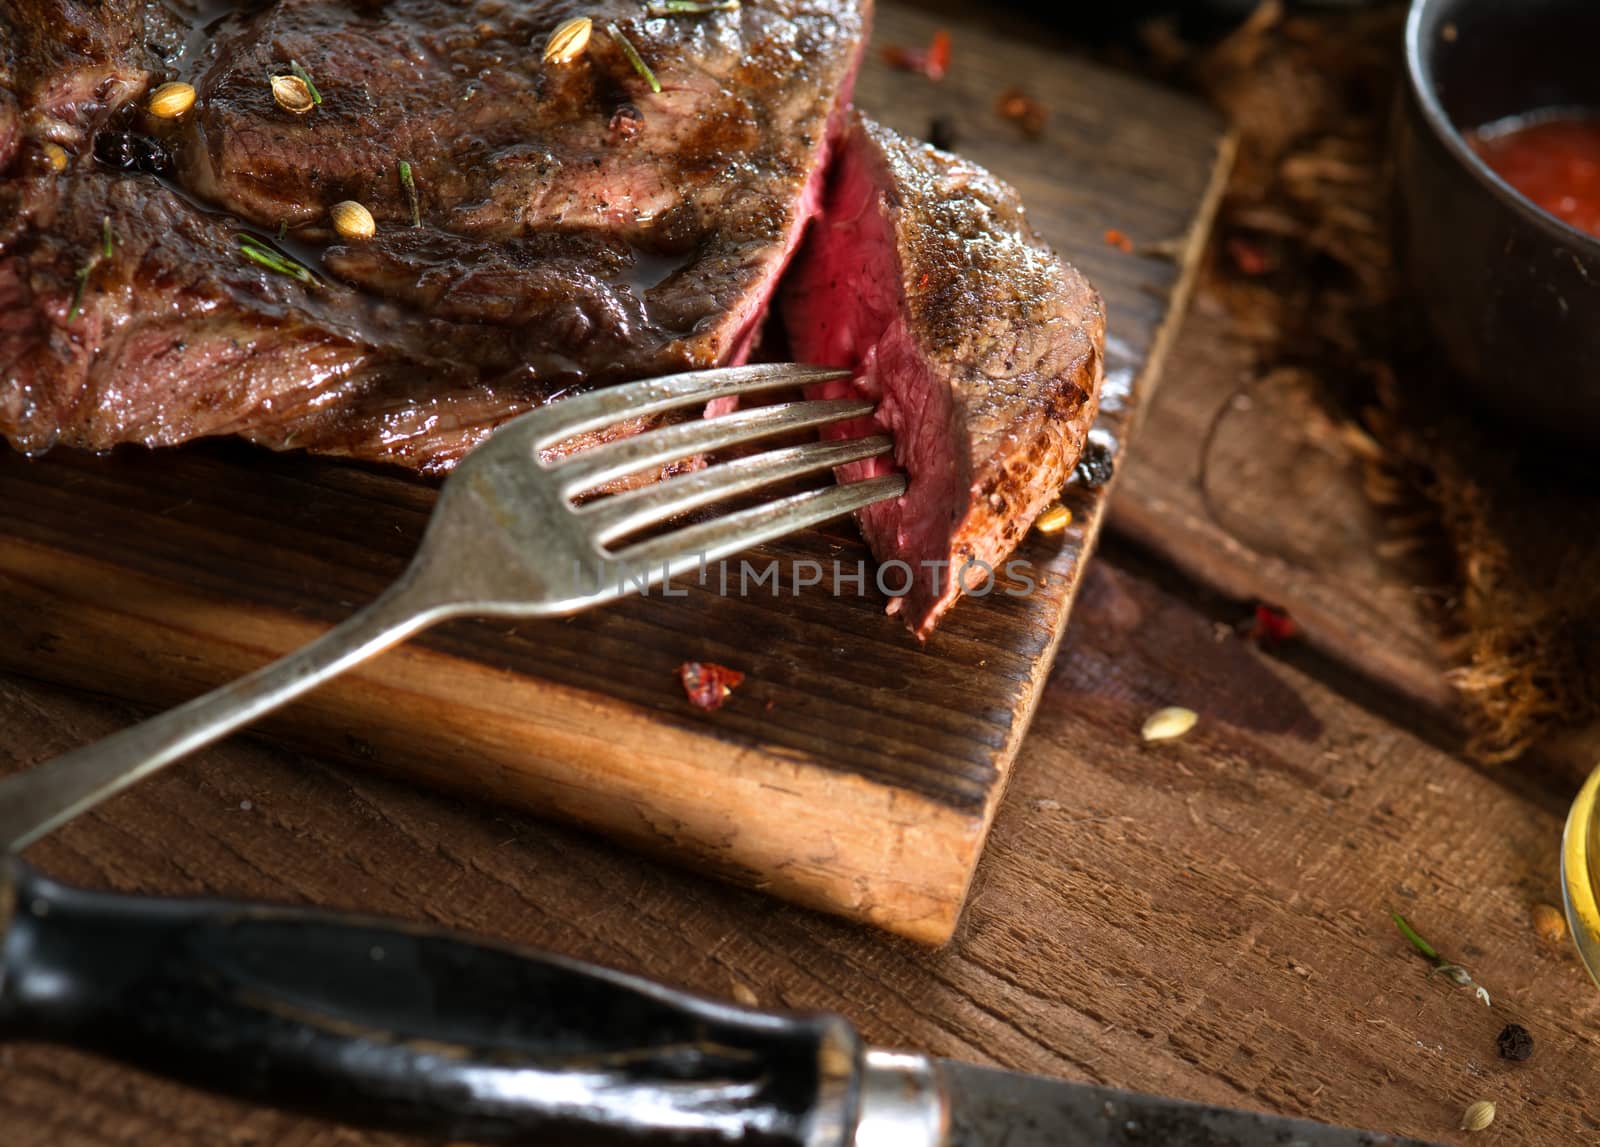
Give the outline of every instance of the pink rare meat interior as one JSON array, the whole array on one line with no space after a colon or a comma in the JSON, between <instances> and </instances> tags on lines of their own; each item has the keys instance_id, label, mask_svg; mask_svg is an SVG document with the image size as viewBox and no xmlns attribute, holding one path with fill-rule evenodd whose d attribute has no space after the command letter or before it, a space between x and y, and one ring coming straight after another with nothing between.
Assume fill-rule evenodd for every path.
<instances>
[{"instance_id":1,"label":"pink rare meat interior","mask_svg":"<svg viewBox=\"0 0 1600 1147\"><path fill-rule=\"evenodd\" d=\"M880 557L904 560L920 573L922 562L945 559L969 475L952 416L950 391L935 380L909 329L901 305L903 287L892 227L882 208L882 186L867 171L868 156L860 149L848 149L839 157L828 199L826 224L813 233L802 280L796 283L787 315L805 347L804 360L851 367L856 377L818 388L826 398L861 393L880 403L874 422L895 437L894 458L881 457L841 467L841 479L854 480L901 469L916 477L902 498L869 506L857 516L864 534ZM872 431L867 420L828 428L829 437L852 437Z\"/></svg>"},{"instance_id":2,"label":"pink rare meat interior","mask_svg":"<svg viewBox=\"0 0 1600 1147\"><path fill-rule=\"evenodd\" d=\"M1002 564L1040 511L1057 497L1078 458L1097 406L1104 319L1098 294L1034 236L1012 189L970 163L908 141L857 114L838 144L821 220L813 226L783 286L783 316L795 356L801 361L849 367L854 379L823 388L828 397L858 392L880 403L873 421L895 438L894 456L850 465L840 473L848 481L899 468L910 477L904 497L860 511L860 526L879 561L904 561L915 576L907 591L890 605L923 638L964 591L980 590ZM873 429L864 421L830 430L833 436L854 436ZM899 569L883 579L892 588L907 580Z\"/></svg>"}]
</instances>

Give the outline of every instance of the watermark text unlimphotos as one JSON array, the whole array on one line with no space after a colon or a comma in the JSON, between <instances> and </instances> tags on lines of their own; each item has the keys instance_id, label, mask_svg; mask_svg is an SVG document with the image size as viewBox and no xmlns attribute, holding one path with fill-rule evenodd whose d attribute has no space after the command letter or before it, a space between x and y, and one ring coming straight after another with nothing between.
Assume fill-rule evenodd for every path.
<instances>
[{"instance_id":1,"label":"watermark text unlimphotos","mask_svg":"<svg viewBox=\"0 0 1600 1147\"><path fill-rule=\"evenodd\" d=\"M999 568L973 557L958 566L947 560L925 560L915 564L895 558L872 566L866 560L825 562L813 559L754 562L747 559L711 563L701 558L694 565L609 561L596 565L575 562L574 577L581 592L654 593L667 598L689 596L685 583L691 579L723 596L794 596L819 589L833 596L864 596L872 589L887 597L906 595L923 574L930 574L935 593L943 592L952 575L963 594L981 598L995 592L1012 597L1028 597L1045 582L1031 561L1012 558Z\"/></svg>"}]
</instances>

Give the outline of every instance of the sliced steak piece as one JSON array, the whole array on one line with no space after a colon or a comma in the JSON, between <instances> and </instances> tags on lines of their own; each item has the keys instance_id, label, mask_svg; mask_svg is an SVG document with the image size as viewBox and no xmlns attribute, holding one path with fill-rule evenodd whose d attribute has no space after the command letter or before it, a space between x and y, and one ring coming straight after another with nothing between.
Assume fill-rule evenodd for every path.
<instances>
[{"instance_id":1,"label":"sliced steak piece","mask_svg":"<svg viewBox=\"0 0 1600 1147\"><path fill-rule=\"evenodd\" d=\"M892 605L924 639L963 590L983 586L987 570L998 569L1042 509L1057 497L1078 459L1097 409L1105 323L1100 297L1081 274L1059 260L1031 230L1014 190L972 163L911 142L857 114L840 145L826 195L823 220L813 227L785 284L781 310L797 360L851 368L857 376L835 390L856 390L880 402L875 420L895 436L894 458L852 464L850 478L899 467L910 477L905 497L861 511L860 525L878 560L907 562L916 576L908 592ZM837 428L836 434L860 433L860 425Z\"/></svg>"},{"instance_id":2,"label":"sliced steak piece","mask_svg":"<svg viewBox=\"0 0 1600 1147\"><path fill-rule=\"evenodd\" d=\"M741 360L749 352L778 276L817 205L831 138L843 122L871 0L750 0L737 11L653 19L637 0L495 0L472 8L444 0L288 0L199 15L193 0L12 0L0 68L0 291L0 433L21 449L173 443L212 433L443 470L502 420L576 388ZM276 106L266 79L294 60L313 77L324 102L305 116ZM568 65L544 65L541 48L558 22L581 13L596 22L587 53ZM147 87L172 78L194 83L199 101L180 121L156 121L138 106ZM346 198L363 202L378 219L374 240L343 244L328 230L328 208ZM247 260L238 239L245 232L316 274L305 283ZM607 29L613 23L647 61L663 90L654 92ZM65 173L40 162L48 139L72 153ZM398 172L409 164L421 225ZM63 44L59 26L69 18L80 32Z\"/></svg>"}]
</instances>

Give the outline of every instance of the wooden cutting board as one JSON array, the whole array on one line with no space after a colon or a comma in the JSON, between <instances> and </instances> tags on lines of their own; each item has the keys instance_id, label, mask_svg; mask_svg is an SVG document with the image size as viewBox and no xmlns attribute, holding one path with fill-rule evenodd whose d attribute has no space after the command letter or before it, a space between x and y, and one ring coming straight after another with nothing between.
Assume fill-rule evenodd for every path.
<instances>
[{"instance_id":1,"label":"wooden cutting board","mask_svg":"<svg viewBox=\"0 0 1600 1147\"><path fill-rule=\"evenodd\" d=\"M567 820L748 885L936 944L950 936L1013 759L1043 685L1110 490L1068 492L1074 522L1063 535L1029 538L1018 556L1034 564L1035 592L962 603L927 644L919 647L873 589L792 588L792 564L806 558L849 571L870 556L848 523L751 554L751 563L780 562L781 586L726 596L689 578L680 597L635 599L565 622L453 622L369 663L263 724L263 732L311 749ZM435 494L432 486L402 474L219 443L94 457L63 451L35 460L0 454L0 667L156 705L177 703L302 644L379 593L413 553ZM1102 289L1111 323L1101 432L1124 448L1163 363L1172 317L1185 298L1232 147L1214 115L1183 97L1065 55L956 23L951 71L941 84L885 67L882 44L927 45L937 25L932 16L885 6L857 103L904 133L925 137L933 116L950 117L958 149L1019 186L1037 228ZM675 671L685 659L720 661L748 676L723 710L706 715L687 705ZM1042 138L1029 139L995 113L997 96L1019 82L1051 112ZM1111 228L1162 254L1131 254L1106 241Z\"/></svg>"}]
</instances>

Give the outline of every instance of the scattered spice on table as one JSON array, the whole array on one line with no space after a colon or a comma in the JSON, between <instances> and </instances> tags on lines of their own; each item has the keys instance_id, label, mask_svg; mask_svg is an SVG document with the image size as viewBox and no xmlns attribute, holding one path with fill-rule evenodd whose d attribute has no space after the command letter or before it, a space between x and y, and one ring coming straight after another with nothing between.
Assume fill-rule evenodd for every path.
<instances>
[{"instance_id":1,"label":"scattered spice on table","mask_svg":"<svg viewBox=\"0 0 1600 1147\"><path fill-rule=\"evenodd\" d=\"M1519 1062L1529 1059L1533 1053L1534 1040L1526 1028L1518 1024L1512 1023L1506 1025L1499 1034L1496 1041L1500 1057L1505 1059Z\"/></svg>"},{"instance_id":2,"label":"scattered spice on table","mask_svg":"<svg viewBox=\"0 0 1600 1147\"><path fill-rule=\"evenodd\" d=\"M949 30L939 29L934 35L928 49L917 49L902 45L889 45L883 49L882 57L888 65L899 70L920 74L935 82L942 80L947 74L951 56L952 38Z\"/></svg>"},{"instance_id":3,"label":"scattered spice on table","mask_svg":"<svg viewBox=\"0 0 1600 1147\"><path fill-rule=\"evenodd\" d=\"M958 134L953 117L946 115L937 115L931 118L926 140L934 147L947 152L953 152L957 146Z\"/></svg>"},{"instance_id":4,"label":"scattered spice on table","mask_svg":"<svg viewBox=\"0 0 1600 1147\"><path fill-rule=\"evenodd\" d=\"M1071 481L1085 489L1097 489L1110 481L1115 471L1115 452L1112 447L1092 437L1085 445L1072 474Z\"/></svg>"},{"instance_id":5,"label":"scattered spice on table","mask_svg":"<svg viewBox=\"0 0 1600 1147\"><path fill-rule=\"evenodd\" d=\"M1059 503L1055 503L1044 511L1036 520L1034 524L1035 530L1043 534L1053 534L1061 532L1072 523L1073 517L1070 509Z\"/></svg>"},{"instance_id":6,"label":"scattered spice on table","mask_svg":"<svg viewBox=\"0 0 1600 1147\"><path fill-rule=\"evenodd\" d=\"M1191 709L1180 707L1169 707L1156 711L1147 718L1141 728L1141 738L1147 742L1174 740L1182 737L1192 730L1198 720L1198 714Z\"/></svg>"},{"instance_id":7,"label":"scattered spice on table","mask_svg":"<svg viewBox=\"0 0 1600 1147\"><path fill-rule=\"evenodd\" d=\"M731 993L735 1001L743 1006L753 1008L759 1006L759 1000L755 992L746 984L742 981L736 979L732 981Z\"/></svg>"},{"instance_id":8,"label":"scattered spice on table","mask_svg":"<svg viewBox=\"0 0 1600 1147\"><path fill-rule=\"evenodd\" d=\"M1266 603L1258 603L1255 608L1250 635L1251 639L1262 645L1275 646L1295 638L1299 632L1298 625L1285 609Z\"/></svg>"},{"instance_id":9,"label":"scattered spice on table","mask_svg":"<svg viewBox=\"0 0 1600 1147\"><path fill-rule=\"evenodd\" d=\"M690 703L696 707L706 711L713 711L722 707L732 693L745 679L745 673L714 663L686 661L679 668L679 677Z\"/></svg>"},{"instance_id":10,"label":"scattered spice on table","mask_svg":"<svg viewBox=\"0 0 1600 1147\"><path fill-rule=\"evenodd\" d=\"M997 100L996 111L1003 118L1017 125L1028 138L1035 138L1041 136L1048 121L1049 111L1044 105L1020 88L1010 88L1003 92Z\"/></svg>"},{"instance_id":11,"label":"scattered spice on table","mask_svg":"<svg viewBox=\"0 0 1600 1147\"><path fill-rule=\"evenodd\" d=\"M1132 239L1119 229L1112 228L1105 231L1103 238L1106 244L1128 254L1133 254L1134 246Z\"/></svg>"},{"instance_id":12,"label":"scattered spice on table","mask_svg":"<svg viewBox=\"0 0 1600 1147\"><path fill-rule=\"evenodd\" d=\"M1434 971L1444 976L1459 986L1476 986L1468 969L1443 957L1434 946L1421 936L1401 914L1391 911L1391 918L1403 935L1417 951L1434 965Z\"/></svg>"},{"instance_id":13,"label":"scattered spice on table","mask_svg":"<svg viewBox=\"0 0 1600 1147\"><path fill-rule=\"evenodd\" d=\"M1495 1103L1488 1101L1477 1101L1470 1105L1463 1114L1460 1127L1463 1131L1476 1132L1486 1129L1494 1120L1496 1112Z\"/></svg>"},{"instance_id":14,"label":"scattered spice on table","mask_svg":"<svg viewBox=\"0 0 1600 1147\"><path fill-rule=\"evenodd\" d=\"M1541 941L1552 946L1558 946L1565 940L1567 933L1566 921L1560 910L1547 903L1534 904L1530 914L1533 931Z\"/></svg>"}]
</instances>

